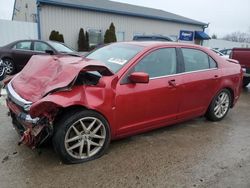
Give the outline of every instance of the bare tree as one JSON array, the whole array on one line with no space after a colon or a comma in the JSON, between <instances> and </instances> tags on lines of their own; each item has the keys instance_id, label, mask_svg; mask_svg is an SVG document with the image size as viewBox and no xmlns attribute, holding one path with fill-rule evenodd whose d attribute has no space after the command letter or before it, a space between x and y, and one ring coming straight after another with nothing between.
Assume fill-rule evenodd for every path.
<instances>
[{"instance_id":1,"label":"bare tree","mask_svg":"<svg viewBox=\"0 0 250 188\"><path fill-rule=\"evenodd\" d=\"M236 42L243 42L250 43L250 31L249 33L237 31L238 32L234 32L230 34L228 34L222 38L225 40Z\"/></svg>"}]
</instances>

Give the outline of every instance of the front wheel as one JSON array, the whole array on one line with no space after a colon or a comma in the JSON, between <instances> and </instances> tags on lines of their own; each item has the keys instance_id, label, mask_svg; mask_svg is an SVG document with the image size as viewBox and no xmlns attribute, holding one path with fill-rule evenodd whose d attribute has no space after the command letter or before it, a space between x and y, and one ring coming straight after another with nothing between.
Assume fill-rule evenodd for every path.
<instances>
[{"instance_id":1,"label":"front wheel","mask_svg":"<svg viewBox=\"0 0 250 188\"><path fill-rule=\"evenodd\" d=\"M232 97L230 91L226 89L223 89L215 96L208 109L206 115L207 119L213 121L219 121L223 119L225 117L229 110L231 105Z\"/></svg>"},{"instance_id":2,"label":"front wheel","mask_svg":"<svg viewBox=\"0 0 250 188\"><path fill-rule=\"evenodd\" d=\"M92 160L98 158L104 154L108 147L110 142L110 131L108 123L103 116L96 112L88 110L84 111L78 111L71 113L66 114L57 124L56 131L52 139L53 145L56 151L64 163L80 163Z\"/></svg>"},{"instance_id":3,"label":"front wheel","mask_svg":"<svg viewBox=\"0 0 250 188\"><path fill-rule=\"evenodd\" d=\"M15 73L15 66L13 60L9 59L5 58L7 59L3 59L3 63L6 69L6 74L11 75Z\"/></svg>"}]
</instances>

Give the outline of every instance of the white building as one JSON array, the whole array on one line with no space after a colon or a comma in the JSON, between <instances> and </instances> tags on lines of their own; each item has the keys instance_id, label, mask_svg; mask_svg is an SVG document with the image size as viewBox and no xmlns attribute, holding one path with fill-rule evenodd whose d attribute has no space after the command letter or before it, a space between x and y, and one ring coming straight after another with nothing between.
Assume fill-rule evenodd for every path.
<instances>
[{"instance_id":1,"label":"white building","mask_svg":"<svg viewBox=\"0 0 250 188\"><path fill-rule=\"evenodd\" d=\"M16 0L13 16L13 20L28 21L38 22L38 35L43 40L48 40L52 30L56 30L63 34L65 43L77 49L77 41L80 28L83 28L84 30L89 32L90 42L92 44L99 44L103 42L103 37L106 30L110 25L112 21L116 28L117 41L128 41L132 40L134 35L153 34L168 36L178 39L179 37L188 42L199 44L203 39L208 39L209 37L202 31L209 26L205 23L160 10L121 3L105 0L37 0L37 5L35 0Z\"/></svg>"}]
</instances>

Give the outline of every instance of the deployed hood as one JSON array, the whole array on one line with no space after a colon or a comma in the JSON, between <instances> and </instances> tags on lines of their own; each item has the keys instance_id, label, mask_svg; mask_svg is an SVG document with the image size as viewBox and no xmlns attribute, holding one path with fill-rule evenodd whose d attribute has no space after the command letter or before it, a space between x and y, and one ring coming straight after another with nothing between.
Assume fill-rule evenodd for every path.
<instances>
[{"instance_id":1,"label":"deployed hood","mask_svg":"<svg viewBox=\"0 0 250 188\"><path fill-rule=\"evenodd\" d=\"M49 93L56 90L67 87L74 82L78 75L82 71L98 71L101 75L105 76L109 76L114 74L102 63L94 60L86 59L79 57L65 56L61 57L55 56L33 56L28 63L21 72L12 79L10 83L14 89L20 96L26 100L34 102L40 99Z\"/></svg>"}]
</instances>

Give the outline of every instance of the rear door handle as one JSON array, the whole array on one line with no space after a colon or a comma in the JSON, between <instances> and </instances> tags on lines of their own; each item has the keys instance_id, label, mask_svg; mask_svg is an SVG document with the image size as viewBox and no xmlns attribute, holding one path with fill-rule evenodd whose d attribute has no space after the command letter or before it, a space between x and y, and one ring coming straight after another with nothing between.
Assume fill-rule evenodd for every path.
<instances>
[{"instance_id":1,"label":"rear door handle","mask_svg":"<svg viewBox=\"0 0 250 188\"><path fill-rule=\"evenodd\" d=\"M174 87L178 86L176 84L175 79L171 79L173 80L169 80L168 82L170 86Z\"/></svg>"}]
</instances>

